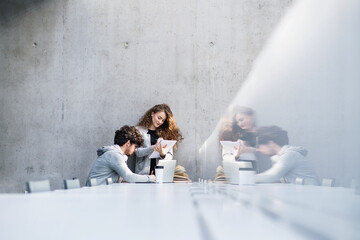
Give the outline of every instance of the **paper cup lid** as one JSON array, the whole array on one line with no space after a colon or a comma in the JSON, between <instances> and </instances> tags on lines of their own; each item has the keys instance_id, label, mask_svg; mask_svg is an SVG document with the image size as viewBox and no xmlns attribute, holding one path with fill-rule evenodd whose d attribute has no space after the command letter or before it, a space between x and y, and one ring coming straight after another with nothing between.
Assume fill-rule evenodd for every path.
<instances>
[{"instance_id":1,"label":"paper cup lid","mask_svg":"<svg viewBox=\"0 0 360 240\"><path fill-rule=\"evenodd\" d=\"M239 171L256 171L252 168L239 168Z\"/></svg>"}]
</instances>

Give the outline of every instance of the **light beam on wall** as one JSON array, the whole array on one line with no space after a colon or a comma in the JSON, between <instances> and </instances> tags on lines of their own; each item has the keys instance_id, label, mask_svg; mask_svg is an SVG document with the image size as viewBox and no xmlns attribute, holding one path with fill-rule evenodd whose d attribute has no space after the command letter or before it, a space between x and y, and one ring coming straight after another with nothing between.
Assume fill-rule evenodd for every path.
<instances>
[{"instance_id":1,"label":"light beam on wall","mask_svg":"<svg viewBox=\"0 0 360 240\"><path fill-rule=\"evenodd\" d=\"M327 1L315 1L305 0L297 2L288 12L278 26L256 61L246 82L236 95L228 110L237 105L252 107L256 112L258 126L277 125L288 131L291 145L302 145L309 150L309 158L320 177L332 177L337 179L337 185L349 185L352 178L360 178L360 164L358 150L358 137L360 133L360 26L360 2L355 0L339 1L335 0ZM219 124L199 150L199 158L201 163L203 178L214 178L216 167L222 163L218 141Z\"/></svg>"}]
</instances>

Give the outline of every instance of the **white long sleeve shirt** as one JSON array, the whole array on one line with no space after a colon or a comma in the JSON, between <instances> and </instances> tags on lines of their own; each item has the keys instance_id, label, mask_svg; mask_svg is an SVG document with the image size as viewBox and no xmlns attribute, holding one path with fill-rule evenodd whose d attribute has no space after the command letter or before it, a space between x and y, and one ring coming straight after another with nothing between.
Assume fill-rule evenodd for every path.
<instances>
[{"instance_id":1,"label":"white long sleeve shirt","mask_svg":"<svg viewBox=\"0 0 360 240\"><path fill-rule=\"evenodd\" d=\"M258 183L263 183L280 182L280 178L284 178L285 182L290 183L296 183L296 178L300 178L304 179L304 184L319 185L319 181L317 176L315 172L307 159L307 150L302 147L297 147L286 145L282 147L282 148L279 154L275 156L275 160L273 166L265 172L255 175L255 181Z\"/></svg>"}]
</instances>

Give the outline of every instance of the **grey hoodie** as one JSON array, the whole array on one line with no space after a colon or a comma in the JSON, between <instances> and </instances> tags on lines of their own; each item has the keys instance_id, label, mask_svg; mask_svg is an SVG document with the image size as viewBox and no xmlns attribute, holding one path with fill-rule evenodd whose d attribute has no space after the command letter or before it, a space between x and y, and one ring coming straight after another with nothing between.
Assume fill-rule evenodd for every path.
<instances>
[{"instance_id":1,"label":"grey hoodie","mask_svg":"<svg viewBox=\"0 0 360 240\"><path fill-rule=\"evenodd\" d=\"M255 181L261 183L280 182L280 178L284 178L285 182L292 183L296 183L296 178L300 178L304 179L304 184L319 185L319 181L317 176L315 172L312 168L307 158L307 150L302 147L298 147L286 145L281 148L280 153L272 158L274 163L272 167L268 170L262 173L255 175Z\"/></svg>"},{"instance_id":2,"label":"grey hoodie","mask_svg":"<svg viewBox=\"0 0 360 240\"><path fill-rule=\"evenodd\" d=\"M105 184L107 178L112 178L113 182L116 182L119 176L123 178L127 182L150 182L151 178L146 175L142 175L134 174L128 167L126 163L128 158L121 150L120 146L116 145L106 146L98 149L97 152L98 157L93 165L91 170L87 179L86 185L89 186L91 178L97 178L97 185Z\"/></svg>"}]
</instances>

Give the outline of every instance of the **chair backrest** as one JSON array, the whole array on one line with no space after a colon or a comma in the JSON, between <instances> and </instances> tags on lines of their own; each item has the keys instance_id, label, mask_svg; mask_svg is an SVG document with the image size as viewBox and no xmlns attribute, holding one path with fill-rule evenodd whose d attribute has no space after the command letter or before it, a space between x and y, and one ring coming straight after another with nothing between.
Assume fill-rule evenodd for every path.
<instances>
[{"instance_id":1,"label":"chair backrest","mask_svg":"<svg viewBox=\"0 0 360 240\"><path fill-rule=\"evenodd\" d=\"M65 179L64 182L64 187L65 189L69 189L80 188L80 183L79 179Z\"/></svg>"},{"instance_id":2,"label":"chair backrest","mask_svg":"<svg viewBox=\"0 0 360 240\"><path fill-rule=\"evenodd\" d=\"M351 184L351 188L358 189L356 188L360 188L360 179L352 179Z\"/></svg>"},{"instance_id":3,"label":"chair backrest","mask_svg":"<svg viewBox=\"0 0 360 240\"><path fill-rule=\"evenodd\" d=\"M351 188L355 189L355 194L360 195L360 179L353 179L351 183Z\"/></svg>"},{"instance_id":4,"label":"chair backrest","mask_svg":"<svg viewBox=\"0 0 360 240\"><path fill-rule=\"evenodd\" d=\"M50 191L50 185L49 180L45 180L41 181L27 181L26 184L26 189L28 193L32 193L43 192Z\"/></svg>"},{"instance_id":5,"label":"chair backrest","mask_svg":"<svg viewBox=\"0 0 360 240\"><path fill-rule=\"evenodd\" d=\"M296 178L296 179L295 183L299 185L304 185L304 179L302 178Z\"/></svg>"},{"instance_id":6,"label":"chair backrest","mask_svg":"<svg viewBox=\"0 0 360 240\"><path fill-rule=\"evenodd\" d=\"M113 184L113 182L112 178L107 178L106 180L106 184L109 185Z\"/></svg>"},{"instance_id":7,"label":"chair backrest","mask_svg":"<svg viewBox=\"0 0 360 240\"><path fill-rule=\"evenodd\" d=\"M90 181L90 185L91 187L96 186L97 186L97 182L96 178L91 178Z\"/></svg>"},{"instance_id":8,"label":"chair backrest","mask_svg":"<svg viewBox=\"0 0 360 240\"><path fill-rule=\"evenodd\" d=\"M335 179L331 178L323 178L322 181L322 186L333 187L334 187L335 183Z\"/></svg>"}]
</instances>

